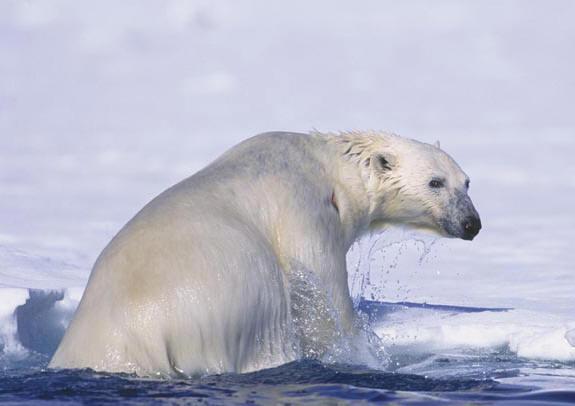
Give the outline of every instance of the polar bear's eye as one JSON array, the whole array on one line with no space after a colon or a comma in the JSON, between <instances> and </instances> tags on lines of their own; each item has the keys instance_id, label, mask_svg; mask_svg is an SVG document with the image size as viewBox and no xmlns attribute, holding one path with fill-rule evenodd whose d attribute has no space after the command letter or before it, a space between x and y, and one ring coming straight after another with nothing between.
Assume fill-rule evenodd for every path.
<instances>
[{"instance_id":1,"label":"polar bear's eye","mask_svg":"<svg viewBox=\"0 0 575 406\"><path fill-rule=\"evenodd\" d=\"M440 188L444 186L444 182L438 179L434 179L429 182L429 186L432 188Z\"/></svg>"},{"instance_id":2,"label":"polar bear's eye","mask_svg":"<svg viewBox=\"0 0 575 406\"><path fill-rule=\"evenodd\" d=\"M469 189L470 185L470 181L468 178L465 182L465 185L466 189Z\"/></svg>"}]
</instances>

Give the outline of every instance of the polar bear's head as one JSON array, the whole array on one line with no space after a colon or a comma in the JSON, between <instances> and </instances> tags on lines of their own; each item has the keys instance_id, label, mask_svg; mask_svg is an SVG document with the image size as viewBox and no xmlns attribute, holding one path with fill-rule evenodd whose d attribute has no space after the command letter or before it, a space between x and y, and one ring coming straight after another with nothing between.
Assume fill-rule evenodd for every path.
<instances>
[{"instance_id":1,"label":"polar bear's head","mask_svg":"<svg viewBox=\"0 0 575 406\"><path fill-rule=\"evenodd\" d=\"M480 218L468 194L470 180L455 161L437 145L431 145L389 134L352 134L343 135L340 140L348 159L353 161L360 167L362 179L368 194L371 228L384 224L401 224L416 228L432 230L444 236L472 240L482 228Z\"/></svg>"}]
</instances>

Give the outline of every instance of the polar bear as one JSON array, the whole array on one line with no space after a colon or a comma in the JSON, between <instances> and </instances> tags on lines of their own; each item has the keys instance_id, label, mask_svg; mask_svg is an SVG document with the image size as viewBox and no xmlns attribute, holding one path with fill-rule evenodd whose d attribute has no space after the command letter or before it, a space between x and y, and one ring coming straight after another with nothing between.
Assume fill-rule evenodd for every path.
<instances>
[{"instance_id":1,"label":"polar bear","mask_svg":"<svg viewBox=\"0 0 575 406\"><path fill-rule=\"evenodd\" d=\"M258 135L239 144L202 170L151 200L113 239L97 259L78 310L49 366L53 368L90 368L101 371L170 376L251 371L274 366L303 357L321 357L334 341L345 335L353 336L358 330L347 281L346 252L363 233L393 224L432 230L444 236L471 240L481 229L479 216L468 196L469 179L453 159L438 147L383 132L309 133L272 132Z\"/></svg>"}]
</instances>

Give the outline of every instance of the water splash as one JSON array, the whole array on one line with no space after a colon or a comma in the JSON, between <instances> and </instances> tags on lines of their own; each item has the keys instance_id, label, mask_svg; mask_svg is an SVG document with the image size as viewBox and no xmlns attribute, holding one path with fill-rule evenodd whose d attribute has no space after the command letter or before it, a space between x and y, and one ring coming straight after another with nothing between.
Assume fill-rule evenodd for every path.
<instances>
[{"instance_id":1,"label":"water splash","mask_svg":"<svg viewBox=\"0 0 575 406\"><path fill-rule=\"evenodd\" d=\"M366 365L375 368L382 369L386 367L389 362L380 339L371 328L366 317L361 316L354 320L354 326L345 326L338 311L316 273L309 270L302 264L291 264L292 271L289 276L291 311L294 335L294 351L304 359L317 359L327 363L345 363Z\"/></svg>"},{"instance_id":2,"label":"water splash","mask_svg":"<svg viewBox=\"0 0 575 406\"><path fill-rule=\"evenodd\" d=\"M353 246L348 255L348 262L350 290L356 307L362 298L373 300L391 300L404 301L410 298L412 284L401 282L407 279L415 279L417 273L437 258L432 254L440 238L423 236L407 230L388 230L380 234L362 239ZM415 258L415 263L402 267L404 261Z\"/></svg>"}]
</instances>

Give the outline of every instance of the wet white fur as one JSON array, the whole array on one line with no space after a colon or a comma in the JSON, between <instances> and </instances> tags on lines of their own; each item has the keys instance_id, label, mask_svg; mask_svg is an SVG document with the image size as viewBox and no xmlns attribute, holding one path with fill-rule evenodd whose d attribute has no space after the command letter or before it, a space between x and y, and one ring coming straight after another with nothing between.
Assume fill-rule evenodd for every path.
<instances>
[{"instance_id":1,"label":"wet white fur","mask_svg":"<svg viewBox=\"0 0 575 406\"><path fill-rule=\"evenodd\" d=\"M316 275L323 293L336 311L338 328L346 334L355 334L353 309L348 290L345 255L352 243L374 224L403 222L417 226L434 228L434 211L439 210L424 190L431 172L448 173L453 182L464 182L465 176L451 158L436 147L384 133L355 132L340 134L311 134L267 133L249 139L233 148L203 170L165 191L143 208L108 245L97 260L78 310L50 364L54 368L91 368L104 371L170 376L201 373L242 372L270 367L296 359L302 351L290 312L290 274L304 269ZM379 167L375 157L382 153L395 169L389 171ZM325 334L313 343L320 353L331 336ZM328 323L320 328L336 328Z\"/></svg>"}]
</instances>

